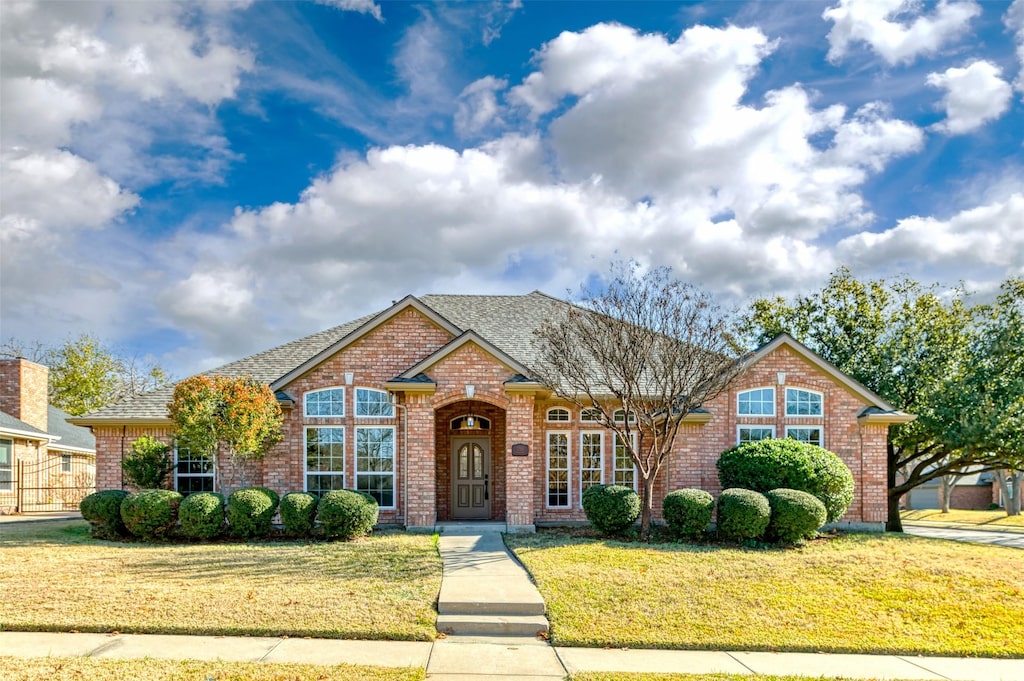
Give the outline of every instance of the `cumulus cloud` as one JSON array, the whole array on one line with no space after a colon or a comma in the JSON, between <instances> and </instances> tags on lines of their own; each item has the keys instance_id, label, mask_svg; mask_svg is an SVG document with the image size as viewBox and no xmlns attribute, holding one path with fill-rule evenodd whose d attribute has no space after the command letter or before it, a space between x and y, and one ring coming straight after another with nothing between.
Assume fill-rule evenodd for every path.
<instances>
[{"instance_id":1,"label":"cumulus cloud","mask_svg":"<svg viewBox=\"0 0 1024 681\"><path fill-rule=\"evenodd\" d=\"M981 13L981 7L971 0L959 1L941 0L931 14L922 14L922 3L918 0L840 0L838 4L826 10L821 16L834 24L828 35L829 46L828 59L834 63L841 61L854 43L865 43L889 64L911 63L919 56L937 53L945 44L958 38L968 30L970 21Z\"/></svg>"},{"instance_id":2,"label":"cumulus cloud","mask_svg":"<svg viewBox=\"0 0 1024 681\"><path fill-rule=\"evenodd\" d=\"M938 130L954 135L968 133L999 117L1008 110L1012 96L1012 90L1009 84L1001 78L1002 70L988 61L978 60L963 68L952 67L941 73L929 73L926 81L928 85L947 90L941 104L946 113L946 119L933 127Z\"/></svg>"},{"instance_id":3,"label":"cumulus cloud","mask_svg":"<svg viewBox=\"0 0 1024 681\"><path fill-rule=\"evenodd\" d=\"M1017 58L1020 68L1015 82L1015 86L1018 91L1024 92L1024 0L1014 0L1004 16L1004 23L1008 30L1014 34Z\"/></svg>"}]
</instances>

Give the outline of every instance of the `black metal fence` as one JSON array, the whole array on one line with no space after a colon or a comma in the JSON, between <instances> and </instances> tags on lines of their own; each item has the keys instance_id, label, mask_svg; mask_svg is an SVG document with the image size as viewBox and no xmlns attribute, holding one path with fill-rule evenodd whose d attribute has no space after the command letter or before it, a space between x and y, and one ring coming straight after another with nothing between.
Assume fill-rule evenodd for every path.
<instances>
[{"instance_id":1,"label":"black metal fence","mask_svg":"<svg viewBox=\"0 0 1024 681\"><path fill-rule=\"evenodd\" d=\"M93 458L68 455L52 455L37 463L22 461L17 462L15 482L16 486L17 512L62 511L78 510L79 502L86 496L95 491L95 464Z\"/></svg>"}]
</instances>

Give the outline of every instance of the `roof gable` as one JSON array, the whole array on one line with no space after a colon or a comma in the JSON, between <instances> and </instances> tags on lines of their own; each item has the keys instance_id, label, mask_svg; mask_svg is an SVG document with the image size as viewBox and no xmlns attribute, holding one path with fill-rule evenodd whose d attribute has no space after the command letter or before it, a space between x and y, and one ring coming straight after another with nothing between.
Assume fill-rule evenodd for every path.
<instances>
[{"instance_id":1,"label":"roof gable","mask_svg":"<svg viewBox=\"0 0 1024 681\"><path fill-rule=\"evenodd\" d=\"M528 375L530 371L518 361L486 340L473 330L468 330L397 377L400 380L409 380L413 379L455 352L469 344L474 344L497 361L502 364L515 374Z\"/></svg>"}]
</instances>

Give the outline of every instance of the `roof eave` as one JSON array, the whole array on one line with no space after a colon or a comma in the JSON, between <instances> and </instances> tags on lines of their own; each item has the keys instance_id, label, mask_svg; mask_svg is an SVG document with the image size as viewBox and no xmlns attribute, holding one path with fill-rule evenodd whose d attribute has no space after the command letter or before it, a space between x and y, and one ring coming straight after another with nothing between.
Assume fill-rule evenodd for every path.
<instances>
[{"instance_id":1,"label":"roof eave","mask_svg":"<svg viewBox=\"0 0 1024 681\"><path fill-rule=\"evenodd\" d=\"M169 418L165 417L145 417L141 418L119 417L73 417L66 420L71 424L87 427L104 426L102 427L119 426L169 426L173 425L173 421Z\"/></svg>"},{"instance_id":2,"label":"roof eave","mask_svg":"<svg viewBox=\"0 0 1024 681\"><path fill-rule=\"evenodd\" d=\"M858 423L862 425L867 424L876 424L895 425L908 423L917 419L916 415L898 411L863 414L857 417Z\"/></svg>"}]
</instances>

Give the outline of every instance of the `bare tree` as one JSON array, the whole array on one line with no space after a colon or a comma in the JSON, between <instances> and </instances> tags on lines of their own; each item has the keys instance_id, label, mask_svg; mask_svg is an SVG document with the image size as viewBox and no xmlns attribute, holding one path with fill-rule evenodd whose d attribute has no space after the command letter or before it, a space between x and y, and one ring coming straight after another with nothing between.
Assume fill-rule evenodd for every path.
<instances>
[{"instance_id":1,"label":"bare tree","mask_svg":"<svg viewBox=\"0 0 1024 681\"><path fill-rule=\"evenodd\" d=\"M672 278L670 268L657 268L640 275L637 263L613 263L610 279L600 287L580 287L580 306L569 306L561 316L547 320L535 333L536 364L530 370L558 396L582 409L592 409L598 423L614 432L631 456L639 477L641 500L641 541L649 541L655 480L671 454L685 417L726 390L741 368L729 318L705 291Z\"/></svg>"}]
</instances>

